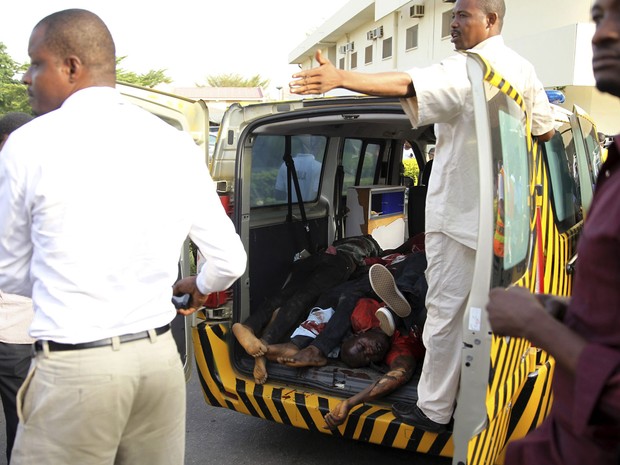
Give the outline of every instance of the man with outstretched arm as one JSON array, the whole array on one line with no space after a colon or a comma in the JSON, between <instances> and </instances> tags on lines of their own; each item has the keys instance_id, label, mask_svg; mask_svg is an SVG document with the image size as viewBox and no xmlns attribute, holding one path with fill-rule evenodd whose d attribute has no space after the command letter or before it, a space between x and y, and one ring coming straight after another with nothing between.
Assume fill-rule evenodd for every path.
<instances>
[{"instance_id":1,"label":"man with outstretched arm","mask_svg":"<svg viewBox=\"0 0 620 465\"><path fill-rule=\"evenodd\" d=\"M423 68L414 68L406 72L391 72L368 74L337 69L317 51L316 57L319 67L295 73L290 92L303 95L324 93L337 87L371 95L400 97L402 105L414 128L434 123L437 140L432 175L429 180L425 216L426 227L425 246L428 264L426 275L428 290L426 299L427 317L422 340L427 350L418 389L419 398L417 404L396 403L393 407L394 414L403 421L425 430L438 433L445 431L454 410L460 376L463 314L471 285L478 232L479 180L475 124L471 88L466 69L466 51L480 54L523 96L532 124L532 133L542 141L550 140L554 132L551 108L542 85L538 79L532 65L504 44L501 33L505 12L504 0L457 0L454 6L451 25L451 40L458 52L436 64Z\"/></svg>"}]
</instances>

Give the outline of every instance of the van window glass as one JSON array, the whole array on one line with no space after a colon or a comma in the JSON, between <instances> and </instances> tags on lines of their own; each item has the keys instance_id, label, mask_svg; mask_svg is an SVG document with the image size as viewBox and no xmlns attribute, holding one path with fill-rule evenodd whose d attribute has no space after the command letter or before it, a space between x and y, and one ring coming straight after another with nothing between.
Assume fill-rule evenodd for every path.
<instances>
[{"instance_id":1,"label":"van window glass","mask_svg":"<svg viewBox=\"0 0 620 465\"><path fill-rule=\"evenodd\" d=\"M304 202L313 202L317 200L319 193L322 168L327 142L326 137L311 135L296 135L292 136L276 135L258 135L255 140L252 150L250 197L250 207L257 207L284 204L288 203L288 172L284 159L288 136L291 154L299 182L301 195ZM297 202L297 196L291 176L292 202Z\"/></svg>"},{"instance_id":2,"label":"van window glass","mask_svg":"<svg viewBox=\"0 0 620 465\"><path fill-rule=\"evenodd\" d=\"M362 170L359 185L371 185L375 184L375 181L377 169L377 165L381 148L379 144L370 143L366 145L363 158Z\"/></svg>"},{"instance_id":3,"label":"van window glass","mask_svg":"<svg viewBox=\"0 0 620 465\"><path fill-rule=\"evenodd\" d=\"M502 188L503 190L504 216L504 268L506 269L514 267L525 259L528 251L530 228L529 183L528 153L524 128L520 118L516 118L508 112L499 111L499 120L501 139L504 150L503 165L500 170L498 180L500 192L499 200L502 201Z\"/></svg>"},{"instance_id":4,"label":"van window glass","mask_svg":"<svg viewBox=\"0 0 620 465\"><path fill-rule=\"evenodd\" d=\"M595 128L593 124L583 118L579 118L579 122L584 139L589 161L591 166L592 171L591 173L593 186L595 183L602 164L601 157L601 147L598 140L598 136Z\"/></svg>"},{"instance_id":5,"label":"van window glass","mask_svg":"<svg viewBox=\"0 0 620 465\"><path fill-rule=\"evenodd\" d=\"M578 185L577 165L575 160L574 149L572 149L572 154L569 155L564 145L560 131L556 131L556 133L552 139L544 144L543 148L548 170L551 189L553 210L557 227L560 232L564 232L574 226L577 222L581 220L581 200ZM570 142L569 149L572 145L572 136Z\"/></svg>"},{"instance_id":6,"label":"van window glass","mask_svg":"<svg viewBox=\"0 0 620 465\"><path fill-rule=\"evenodd\" d=\"M533 196L531 156L531 144L527 139L525 112L512 98L493 87L487 87L487 100L489 121L491 125L491 137L493 160L494 201L493 248L494 260L491 286L505 287L517 281L526 271L531 245L531 230L533 207Z\"/></svg>"},{"instance_id":7,"label":"van window glass","mask_svg":"<svg viewBox=\"0 0 620 465\"><path fill-rule=\"evenodd\" d=\"M376 143L372 143L359 139L345 139L343 150L342 163L344 171L343 192L347 192L347 189L352 186L363 185L372 185L376 183L377 169L379 158L381 151L381 145Z\"/></svg>"}]
</instances>

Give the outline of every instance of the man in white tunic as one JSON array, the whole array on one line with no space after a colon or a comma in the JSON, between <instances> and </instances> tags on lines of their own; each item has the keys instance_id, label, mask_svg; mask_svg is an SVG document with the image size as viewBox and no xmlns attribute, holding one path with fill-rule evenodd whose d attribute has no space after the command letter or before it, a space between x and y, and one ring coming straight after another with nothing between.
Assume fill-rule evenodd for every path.
<instances>
[{"instance_id":1,"label":"man in white tunic","mask_svg":"<svg viewBox=\"0 0 620 465\"><path fill-rule=\"evenodd\" d=\"M434 432L444 432L453 414L460 375L460 360L462 341L462 319L471 284L478 231L478 208L479 204L477 150L471 89L466 70L466 51L476 52L486 58L496 70L514 86L524 98L532 123L532 134L542 141L550 139L554 133L550 106L543 88L531 64L504 45L501 31L505 10L504 0L456 0L451 27L451 39L458 53L426 68L415 68L407 72L364 74L337 69L317 51L318 68L296 73L291 84L292 92L300 94L318 94L339 87L371 95L400 97L404 110L415 127L434 123L437 139L433 169L427 193L425 246L428 264L426 275L429 287L426 299L427 318L422 339L427 350L418 389L418 404L395 404L392 409L397 417L422 429Z\"/></svg>"}]
</instances>

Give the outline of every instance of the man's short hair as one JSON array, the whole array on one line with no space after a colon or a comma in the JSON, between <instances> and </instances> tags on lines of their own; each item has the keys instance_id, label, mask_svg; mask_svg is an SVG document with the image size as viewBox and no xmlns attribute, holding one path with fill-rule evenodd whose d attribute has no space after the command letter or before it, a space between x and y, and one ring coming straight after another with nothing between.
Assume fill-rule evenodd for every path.
<instances>
[{"instance_id":1,"label":"man's short hair","mask_svg":"<svg viewBox=\"0 0 620 465\"><path fill-rule=\"evenodd\" d=\"M42 19L34 28L44 28L46 47L53 53L61 58L73 55L77 56L93 73L104 76L115 76L116 66L115 45L109 30L103 21L95 14L87 10L79 9L67 9L52 14Z\"/></svg>"},{"instance_id":2,"label":"man's short hair","mask_svg":"<svg viewBox=\"0 0 620 465\"><path fill-rule=\"evenodd\" d=\"M479 8L486 14L493 13L497 13L500 29L502 27L506 11L505 0L478 0Z\"/></svg>"},{"instance_id":3,"label":"man's short hair","mask_svg":"<svg viewBox=\"0 0 620 465\"><path fill-rule=\"evenodd\" d=\"M8 135L18 128L25 124L33 119L33 116L23 112L9 112L0 118L0 136Z\"/></svg>"}]
</instances>

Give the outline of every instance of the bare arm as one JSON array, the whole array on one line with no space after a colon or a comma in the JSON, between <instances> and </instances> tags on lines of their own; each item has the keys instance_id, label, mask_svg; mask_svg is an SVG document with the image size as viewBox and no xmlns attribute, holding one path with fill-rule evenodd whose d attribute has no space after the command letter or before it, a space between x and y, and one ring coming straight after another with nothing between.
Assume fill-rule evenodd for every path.
<instances>
[{"instance_id":1,"label":"bare arm","mask_svg":"<svg viewBox=\"0 0 620 465\"><path fill-rule=\"evenodd\" d=\"M553 129L543 134L536 136L535 136L538 140L538 141L543 143L548 141L552 139L552 138L555 133L555 129Z\"/></svg>"},{"instance_id":2,"label":"bare arm","mask_svg":"<svg viewBox=\"0 0 620 465\"><path fill-rule=\"evenodd\" d=\"M316 57L319 67L301 71L293 75L294 80L289 83L291 92L299 95L320 94L336 88L341 88L369 95L389 97L411 97L415 95L415 91L411 78L407 73L401 72L369 73L361 73L337 69L330 61L322 56L321 51L316 51Z\"/></svg>"},{"instance_id":3,"label":"bare arm","mask_svg":"<svg viewBox=\"0 0 620 465\"><path fill-rule=\"evenodd\" d=\"M386 396L408 381L411 377L415 366L415 359L411 356L399 356L394 360L390 366L390 371L362 391L351 397L337 404L325 417L327 428L334 429L338 426L344 423L350 411L354 406Z\"/></svg>"},{"instance_id":4,"label":"bare arm","mask_svg":"<svg viewBox=\"0 0 620 465\"><path fill-rule=\"evenodd\" d=\"M202 294L199 290L196 284L196 276L189 276L191 277L182 278L173 285L173 295L177 296L181 296L184 294L190 294L189 306L185 309L177 309L177 313L187 316L195 312L205 304L208 297L208 295Z\"/></svg>"}]
</instances>

